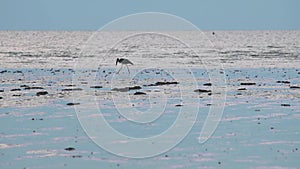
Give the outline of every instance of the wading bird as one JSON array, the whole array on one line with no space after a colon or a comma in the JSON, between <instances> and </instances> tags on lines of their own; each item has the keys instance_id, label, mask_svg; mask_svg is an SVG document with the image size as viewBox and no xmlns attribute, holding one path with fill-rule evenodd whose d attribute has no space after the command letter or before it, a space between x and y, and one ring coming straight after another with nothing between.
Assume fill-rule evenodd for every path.
<instances>
[{"instance_id":1,"label":"wading bird","mask_svg":"<svg viewBox=\"0 0 300 169\"><path fill-rule=\"evenodd\" d=\"M120 68L118 72L117 70L117 75L123 67L123 65L126 65L127 69L130 75L130 73L128 65L133 65L133 63L127 59L123 58L119 58L121 59L117 58L116 62L116 66L119 62L121 64L121 68Z\"/></svg>"}]
</instances>

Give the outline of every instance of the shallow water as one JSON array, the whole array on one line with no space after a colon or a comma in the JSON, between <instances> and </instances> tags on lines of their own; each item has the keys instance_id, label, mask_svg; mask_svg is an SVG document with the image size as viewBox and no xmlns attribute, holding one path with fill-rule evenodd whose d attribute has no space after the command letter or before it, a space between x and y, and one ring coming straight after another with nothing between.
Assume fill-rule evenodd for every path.
<instances>
[{"instance_id":1,"label":"shallow water","mask_svg":"<svg viewBox=\"0 0 300 169\"><path fill-rule=\"evenodd\" d=\"M299 167L300 147L300 135L299 131L300 123L300 106L299 101L300 89L291 89L290 86L300 86L299 70L284 68L262 68L260 69L226 69L225 73L227 81L227 96L226 105L222 119L217 129L211 138L203 144L199 144L197 139L209 109L210 97L207 93L201 94L195 93L194 97L199 99L200 109L197 120L191 131L185 139L172 150L152 158L140 159L130 159L119 157L105 151L96 145L85 133L79 123L73 106L65 105L73 100L72 98L81 95L90 95L88 87L80 86L84 90L76 91L61 91L71 85L70 80L73 71L66 69L61 69L54 74L55 70L47 69L5 69L9 72L2 73L1 94L1 107L0 124L1 142L0 146L1 154L1 168L81 168L85 167L92 168L139 168L143 166L150 168L289 168L295 168ZM179 100L170 100L167 104L167 108L159 120L145 126L135 125L118 116L113 103L108 100L99 104L107 105L102 112L112 126L124 134L139 137L146 137L159 133L172 124L179 108L175 106ZM148 99L144 100L138 96L131 95L136 104L148 104ZM168 88L172 91L166 94L170 99L177 85L167 85L162 88ZM26 90L20 85L37 86L45 88ZM256 85L246 86L241 86L240 82L256 82ZM49 91L47 95L39 96L34 95L41 90ZM203 77L198 86L204 88L203 84L210 79ZM204 70L194 69L195 76L201 76ZM99 88L94 90L106 92L110 88ZM149 94L153 88L140 89ZM64 149L72 146L76 150L70 151ZM21 91L9 91L15 88L21 88ZM22 71L22 75L13 72L17 70ZM290 83L280 83L276 81L289 81ZM241 88L246 88L246 90L237 90ZM12 96L17 93L21 96ZM160 90L159 86L154 90ZM290 106L282 106L286 103Z\"/></svg>"},{"instance_id":2,"label":"shallow water","mask_svg":"<svg viewBox=\"0 0 300 169\"><path fill-rule=\"evenodd\" d=\"M206 43L192 43L191 47L197 54L187 50L185 45L164 37L156 37L151 43L154 47L150 49L142 42L150 36L133 36L132 40L117 44L113 50L109 47L116 39L139 32L103 32L99 34L102 39L100 47L85 48L82 53L82 44L95 32L62 32L0 31L0 144L0 168L120 168L260 168L299 168L300 146L300 90L299 43L300 31L216 31L214 36L209 32L203 32L215 46L211 46ZM163 132L172 126L183 108L196 108L200 106L195 124L185 138L171 150L150 158L132 159L114 155L106 151L93 142L82 127L77 117L76 110L90 111L89 118L103 117L114 129L127 136L141 138L154 136ZM213 90L214 81L209 71L217 69L219 81L225 81L226 97L224 112L216 131L205 143L199 144L198 139L213 102L213 98L222 98L221 94ZM124 66L119 75L114 73L121 67L115 67L115 57L128 57L136 65L130 66L130 76ZM184 40L192 41L196 32L164 32ZM147 113L155 120L149 123L139 124L129 120ZM127 120L121 112L133 109L140 112L129 112ZM125 144L127 140L115 140L111 145ZM174 84L157 85L157 82L179 82ZM134 86L142 87L123 92L126 88ZM199 88L205 92L193 92ZM134 95L141 91L146 95ZM162 114L154 114L162 110ZM250 82L255 84L242 85ZM106 58L107 53L112 56ZM125 102L127 97L130 102ZM212 87L207 83L213 83Z\"/></svg>"}]
</instances>

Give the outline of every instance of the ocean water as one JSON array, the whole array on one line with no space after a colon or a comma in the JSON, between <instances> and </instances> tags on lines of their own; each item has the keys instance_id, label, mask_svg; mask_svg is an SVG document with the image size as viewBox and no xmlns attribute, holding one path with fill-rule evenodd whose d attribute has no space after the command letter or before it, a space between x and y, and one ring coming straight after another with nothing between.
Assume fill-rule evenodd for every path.
<instances>
[{"instance_id":1,"label":"ocean water","mask_svg":"<svg viewBox=\"0 0 300 169\"><path fill-rule=\"evenodd\" d=\"M99 32L0 31L0 79L0 168L142 168L299 168L300 142L300 31L221 31L200 33L187 31L177 32ZM153 157L134 159L111 153L97 145L82 126L78 116L83 115L94 118L102 116L113 129L129 137L138 138L146 138L158 135L171 128L185 108L190 111L197 109L197 116L191 129L183 140L170 150L158 154ZM213 104L214 98L221 99L224 105L224 111L216 129L206 142L200 144L198 139ZM129 66L130 74L125 66L116 74L121 67L114 64L117 57L129 58L135 64ZM155 115L159 112L152 122L140 123L133 122L135 118L145 115ZM110 143L113 147L122 144L126 144L126 141L116 139ZM138 85L140 89L122 92L121 89ZM223 87L226 98L213 88ZM158 82L179 82L174 84L154 85ZM109 133L99 133L104 138L108 137ZM194 92L198 89L207 90L207 92ZM183 127L191 123L187 122L178 126ZM134 95L141 91L146 95ZM142 147L136 147L137 151L143 151Z\"/></svg>"}]
</instances>

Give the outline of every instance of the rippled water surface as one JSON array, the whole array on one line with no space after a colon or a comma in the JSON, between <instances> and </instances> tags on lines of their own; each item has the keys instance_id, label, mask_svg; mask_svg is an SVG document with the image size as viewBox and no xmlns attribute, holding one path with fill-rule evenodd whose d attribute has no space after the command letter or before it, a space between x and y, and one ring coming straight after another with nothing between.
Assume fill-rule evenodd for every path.
<instances>
[{"instance_id":1,"label":"rippled water surface","mask_svg":"<svg viewBox=\"0 0 300 169\"><path fill-rule=\"evenodd\" d=\"M94 32L10 32L0 31L0 80L0 168L122 168L268 168L299 168L300 146L300 102L299 31L250 31L216 32L214 36L209 32L204 32L214 45L203 43L190 46L196 53L188 53L184 45L166 38L156 38L151 44L160 50L147 51L147 45L141 44L142 38L146 41L148 37L133 36L134 40L118 44L111 50L109 42L103 41L103 45L88 52L82 52L83 44ZM91 111L91 100L97 104L101 110L93 112L94 117L103 116L115 130L132 137L149 137L161 133L172 125L181 109L186 106L200 106L197 119L191 131L183 141L171 150L151 158L131 159L114 155L102 149L91 140L84 131L77 118L75 107L80 106ZM222 63L223 68L220 72L226 84L226 100L223 116L216 130L210 139L203 144L198 143L198 138L212 104L212 97L218 97L219 93L212 91L211 81L208 71L216 68L213 62L201 62L206 59ZM135 108L142 113L161 103L165 106L165 110L157 120L144 124L133 123L120 115L115 105L118 104L122 109ZM114 59L118 56L128 58L135 64L130 67L130 76L124 66L119 75L114 74L120 67L116 68ZM105 39L129 35L136 32L102 32L99 36ZM184 40L188 39L193 40L193 32L166 32ZM197 104L190 104L181 99L181 92L187 93L190 99L197 100ZM87 64L83 67L75 67L76 63L98 61L96 69ZM125 93L130 99L130 105L119 100L111 97L122 98ZM136 89L127 91L119 91L127 86L140 86ZM174 78L179 69L173 69L176 64L181 66L181 73ZM181 82L172 84L154 85L158 82ZM124 140L116 140L111 144L118 144ZM190 79L186 72L192 74L194 78ZM191 85L192 80L196 80L196 86ZM123 79L130 79L128 85ZM105 58L107 53L112 57ZM74 75L78 79L74 83ZM196 92L197 88L204 92ZM142 91L143 95L135 94ZM76 98L90 98L85 100Z\"/></svg>"}]
</instances>

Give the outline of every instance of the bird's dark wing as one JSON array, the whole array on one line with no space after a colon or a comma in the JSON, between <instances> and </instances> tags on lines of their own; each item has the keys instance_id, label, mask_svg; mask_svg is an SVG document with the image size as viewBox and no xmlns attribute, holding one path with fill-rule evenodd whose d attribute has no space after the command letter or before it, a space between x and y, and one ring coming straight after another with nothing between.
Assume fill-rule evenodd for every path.
<instances>
[{"instance_id":1,"label":"bird's dark wing","mask_svg":"<svg viewBox=\"0 0 300 169\"><path fill-rule=\"evenodd\" d=\"M129 64L133 65L133 63L127 59L125 59L121 62L124 64Z\"/></svg>"}]
</instances>

